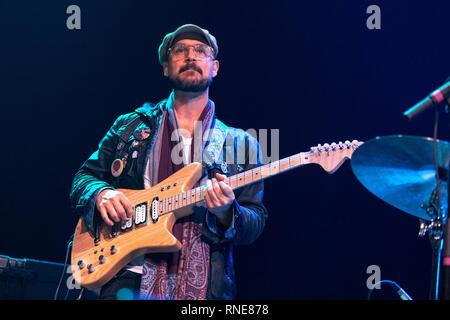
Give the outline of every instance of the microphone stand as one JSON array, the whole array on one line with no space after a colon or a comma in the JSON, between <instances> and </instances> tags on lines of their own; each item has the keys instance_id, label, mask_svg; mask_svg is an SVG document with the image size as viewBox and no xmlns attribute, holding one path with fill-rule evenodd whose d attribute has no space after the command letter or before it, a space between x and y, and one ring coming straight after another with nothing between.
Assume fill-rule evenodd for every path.
<instances>
[{"instance_id":1,"label":"microphone stand","mask_svg":"<svg viewBox=\"0 0 450 320\"><path fill-rule=\"evenodd\" d=\"M450 231L449 214L449 210L450 186L449 187L450 179L450 159L446 162L449 166L446 173L447 189L447 218L445 222L444 237L445 240L444 245L444 257L442 266L443 272L442 295L442 299L446 300L450 300ZM445 100L446 103L445 110L448 115L450 106L450 97ZM450 156L448 154L448 159Z\"/></svg>"},{"instance_id":2,"label":"microphone stand","mask_svg":"<svg viewBox=\"0 0 450 320\"><path fill-rule=\"evenodd\" d=\"M430 300L438 300L440 296L444 299L450 299L450 227L448 211L449 174L450 168L448 167L450 155L448 155L443 165L447 164L447 168L443 168L445 171L445 177L439 176L439 168L436 168L437 185L443 180L447 180L447 211L446 215L442 214L441 205L440 201L435 201L440 199L440 192L438 187L433 190L430 201L427 206L423 205L422 206L432 218L431 222L427 227L422 221L419 235L424 235L428 230L432 251L432 261L431 282L429 296ZM437 132L438 110L439 99L435 99L436 94L434 93L430 96L432 99L425 99L417 104L413 107L404 112L404 116L410 120L426 109L433 105L436 107L436 118L434 138L434 142L436 147ZM450 103L450 98L444 99L447 104L447 113ZM445 84L440 89L444 88L448 91L449 85ZM443 288L441 294L439 285L442 281ZM444 275L443 279L441 279L441 267ZM442 252L444 252L444 259L442 259ZM436 153L434 156L436 162ZM450 78L445 82L448 83ZM434 214L431 214L432 210Z\"/></svg>"},{"instance_id":3,"label":"microphone stand","mask_svg":"<svg viewBox=\"0 0 450 320\"><path fill-rule=\"evenodd\" d=\"M448 166L446 169L446 175L444 179L447 183L447 210L444 231L444 246L443 250L444 256L442 267L443 276L441 298L445 300L450 300L450 234L449 211L450 185L450 154L448 154L446 162ZM450 97L445 100L445 110L447 114L449 113L450 103ZM446 80L449 81L450 77Z\"/></svg>"},{"instance_id":4,"label":"microphone stand","mask_svg":"<svg viewBox=\"0 0 450 320\"><path fill-rule=\"evenodd\" d=\"M443 271L442 295L442 299L446 300L450 300L450 230L449 215L448 200L450 195L449 192L449 186L447 186L447 219L445 224L444 235L445 242L444 243L444 258L442 267ZM449 183L450 173L450 169L447 169L447 184Z\"/></svg>"}]
</instances>

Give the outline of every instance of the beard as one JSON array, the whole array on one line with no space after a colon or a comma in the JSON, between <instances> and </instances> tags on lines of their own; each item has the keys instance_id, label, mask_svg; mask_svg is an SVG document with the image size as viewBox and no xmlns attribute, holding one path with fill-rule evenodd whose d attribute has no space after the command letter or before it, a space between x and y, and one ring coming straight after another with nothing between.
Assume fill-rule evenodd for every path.
<instances>
[{"instance_id":1,"label":"beard","mask_svg":"<svg viewBox=\"0 0 450 320\"><path fill-rule=\"evenodd\" d=\"M176 90L187 92L202 92L209 88L210 84L211 84L212 80L211 78L207 79L203 79L182 80L178 77L174 78L176 79L169 78L169 82L173 89Z\"/></svg>"},{"instance_id":2,"label":"beard","mask_svg":"<svg viewBox=\"0 0 450 320\"><path fill-rule=\"evenodd\" d=\"M209 88L209 87L212 82L212 77L197 79L186 79L182 80L178 75L174 77L168 76L169 82L173 89L186 92L202 92ZM181 67L179 74L185 71L189 70L193 70L200 73L201 76L203 71L194 65L188 65L182 68Z\"/></svg>"}]
</instances>

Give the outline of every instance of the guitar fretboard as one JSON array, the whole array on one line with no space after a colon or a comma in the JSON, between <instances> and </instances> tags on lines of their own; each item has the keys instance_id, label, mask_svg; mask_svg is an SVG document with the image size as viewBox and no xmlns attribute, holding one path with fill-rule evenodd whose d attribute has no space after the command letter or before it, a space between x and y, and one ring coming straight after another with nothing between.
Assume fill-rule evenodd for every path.
<instances>
[{"instance_id":1,"label":"guitar fretboard","mask_svg":"<svg viewBox=\"0 0 450 320\"><path fill-rule=\"evenodd\" d=\"M295 168L305 164L309 163L309 156L310 152L302 152L265 165L259 166L249 170L228 177L224 179L224 182L230 186L234 190L258 181ZM161 200L159 202L159 206L158 215L160 216L173 211L202 201L205 198L206 184L198 187Z\"/></svg>"}]
</instances>

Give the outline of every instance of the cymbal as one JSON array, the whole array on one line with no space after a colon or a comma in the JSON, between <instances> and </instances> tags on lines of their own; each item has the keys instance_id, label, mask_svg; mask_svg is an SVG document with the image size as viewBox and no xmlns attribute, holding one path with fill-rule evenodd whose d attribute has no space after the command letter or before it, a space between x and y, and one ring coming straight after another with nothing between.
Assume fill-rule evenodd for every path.
<instances>
[{"instance_id":1,"label":"cymbal","mask_svg":"<svg viewBox=\"0 0 450 320\"><path fill-rule=\"evenodd\" d=\"M402 135L391 135L393 136L376 137L366 142L356 149L352 156L351 165L354 174L364 187L376 196L389 204L402 211L425 220L430 220L434 218L422 207L429 203L433 191L437 186L433 152L433 138ZM442 212L446 216L448 203L448 185L447 176L449 168L449 142L437 140L437 161L441 179L440 188Z\"/></svg>"}]
</instances>

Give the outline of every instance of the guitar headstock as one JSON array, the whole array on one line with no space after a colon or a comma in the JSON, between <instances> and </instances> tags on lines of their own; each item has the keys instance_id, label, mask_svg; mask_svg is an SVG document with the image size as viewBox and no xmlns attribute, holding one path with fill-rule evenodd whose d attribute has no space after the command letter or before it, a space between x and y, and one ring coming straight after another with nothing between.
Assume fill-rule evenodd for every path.
<instances>
[{"instance_id":1,"label":"guitar headstock","mask_svg":"<svg viewBox=\"0 0 450 320\"><path fill-rule=\"evenodd\" d=\"M358 147L364 143L354 140L352 142L348 141L343 142L319 145L315 147L311 147L311 149L308 153L308 161L311 163L316 163L322 166L322 168L330 174L335 172L343 163L346 159L350 159L353 153Z\"/></svg>"}]
</instances>

